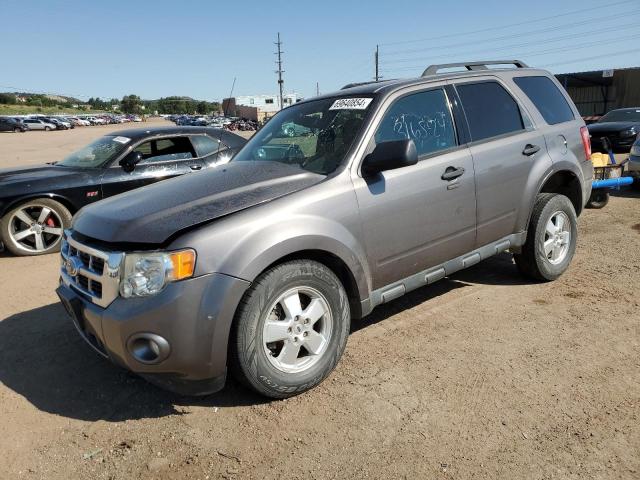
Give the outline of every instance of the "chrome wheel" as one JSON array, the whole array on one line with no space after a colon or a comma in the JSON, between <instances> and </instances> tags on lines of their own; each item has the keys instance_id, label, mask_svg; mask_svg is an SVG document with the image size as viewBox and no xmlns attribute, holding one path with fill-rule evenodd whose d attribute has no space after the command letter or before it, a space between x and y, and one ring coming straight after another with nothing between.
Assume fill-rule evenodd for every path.
<instances>
[{"instance_id":1,"label":"chrome wheel","mask_svg":"<svg viewBox=\"0 0 640 480\"><path fill-rule=\"evenodd\" d=\"M551 264L556 265L562 263L566 257L571 243L571 226L569 218L563 211L556 211L550 218L546 225L543 247L546 258Z\"/></svg>"},{"instance_id":2,"label":"chrome wheel","mask_svg":"<svg viewBox=\"0 0 640 480\"><path fill-rule=\"evenodd\" d=\"M29 204L15 211L9 219L9 234L16 247L26 252L37 253L45 251L50 249L60 242L63 231L63 223L59 214L53 209L43 205L33 204Z\"/></svg>"},{"instance_id":3,"label":"chrome wheel","mask_svg":"<svg viewBox=\"0 0 640 480\"><path fill-rule=\"evenodd\" d=\"M310 287L296 287L285 292L274 302L269 310L263 325L263 346L269 362L280 371L288 373L297 373L309 369L318 362L326 351L330 340L333 326L333 320L328 302L320 292Z\"/></svg>"}]
</instances>

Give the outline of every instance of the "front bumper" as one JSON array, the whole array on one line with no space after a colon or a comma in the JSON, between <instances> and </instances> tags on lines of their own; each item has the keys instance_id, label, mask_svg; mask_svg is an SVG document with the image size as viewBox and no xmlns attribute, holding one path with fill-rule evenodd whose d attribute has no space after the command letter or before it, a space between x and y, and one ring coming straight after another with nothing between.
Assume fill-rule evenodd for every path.
<instances>
[{"instance_id":1,"label":"front bumper","mask_svg":"<svg viewBox=\"0 0 640 480\"><path fill-rule=\"evenodd\" d=\"M156 296L125 299L118 296L106 309L96 305L75 289L62 283L56 291L80 334L95 351L119 365L166 389L185 395L204 395L220 390L225 384L228 336L236 307L249 285L246 281L222 274L211 274L170 284ZM140 334L152 334L163 338L168 344L167 357L156 363L143 362L134 356L130 340Z\"/></svg>"}]
</instances>

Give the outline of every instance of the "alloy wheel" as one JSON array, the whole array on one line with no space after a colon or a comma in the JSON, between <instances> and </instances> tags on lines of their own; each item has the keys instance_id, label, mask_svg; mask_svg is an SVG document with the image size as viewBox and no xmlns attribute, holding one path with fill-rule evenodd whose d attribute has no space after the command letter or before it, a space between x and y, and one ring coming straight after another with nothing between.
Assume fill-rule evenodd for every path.
<instances>
[{"instance_id":1,"label":"alloy wheel","mask_svg":"<svg viewBox=\"0 0 640 480\"><path fill-rule=\"evenodd\" d=\"M543 247L545 256L550 263L554 265L562 263L566 257L571 243L571 226L570 221L566 213L562 211L556 211L549 219L546 225Z\"/></svg>"},{"instance_id":2,"label":"alloy wheel","mask_svg":"<svg viewBox=\"0 0 640 480\"><path fill-rule=\"evenodd\" d=\"M60 241L63 233L62 220L59 214L54 210L44 205L30 204L14 212L9 221L9 233L17 247L28 252L42 252L51 248Z\"/></svg>"}]
</instances>

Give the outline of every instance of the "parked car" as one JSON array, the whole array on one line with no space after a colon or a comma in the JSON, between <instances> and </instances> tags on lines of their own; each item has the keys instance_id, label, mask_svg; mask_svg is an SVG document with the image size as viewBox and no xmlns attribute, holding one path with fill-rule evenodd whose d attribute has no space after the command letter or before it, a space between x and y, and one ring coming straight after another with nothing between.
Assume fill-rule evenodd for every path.
<instances>
[{"instance_id":1,"label":"parked car","mask_svg":"<svg viewBox=\"0 0 640 480\"><path fill-rule=\"evenodd\" d=\"M46 122L50 123L56 126L56 129L61 130L67 130L71 128L71 124L57 117L41 117L42 120Z\"/></svg>"},{"instance_id":2,"label":"parked car","mask_svg":"<svg viewBox=\"0 0 640 480\"><path fill-rule=\"evenodd\" d=\"M631 147L640 131L640 107L634 108L627 108L612 110L602 117L596 122L588 125L592 146L594 152L606 152L602 140L603 136L609 140L613 153L629 153Z\"/></svg>"},{"instance_id":3,"label":"parked car","mask_svg":"<svg viewBox=\"0 0 640 480\"><path fill-rule=\"evenodd\" d=\"M633 177L634 181L633 186L636 188L640 189L640 133L637 138L630 151L629 161L627 167L627 175Z\"/></svg>"},{"instance_id":4,"label":"parked car","mask_svg":"<svg viewBox=\"0 0 640 480\"><path fill-rule=\"evenodd\" d=\"M50 122L45 121L40 119L31 118L27 118L22 121L30 130L43 130L48 131L57 129L56 125Z\"/></svg>"},{"instance_id":5,"label":"parked car","mask_svg":"<svg viewBox=\"0 0 640 480\"><path fill-rule=\"evenodd\" d=\"M63 244L59 296L85 340L102 355L164 387L187 394L207 394L223 387L227 370L261 394L275 398L289 397L316 386L334 369L345 348L352 319L367 315L375 307L509 249L522 273L539 281L555 280L569 267L577 244L577 218L590 195L593 170L587 129L572 101L551 73L514 62L516 68L488 69L485 62L461 65L467 72L439 73L444 66L432 66L418 79L379 82L357 86L295 104L277 113L224 168L212 169L200 175L189 175L87 206L77 214ZM283 126L312 134L282 138Z\"/></svg>"},{"instance_id":6,"label":"parked car","mask_svg":"<svg viewBox=\"0 0 640 480\"><path fill-rule=\"evenodd\" d=\"M205 170L229 159L246 141L242 138L228 132L204 128L175 128L164 128L123 130L102 137L57 163L28 167L0 170L0 238L7 249L15 255L36 255L59 251L63 229L70 226L71 216L85 205L139 187L194 171Z\"/></svg>"},{"instance_id":7,"label":"parked car","mask_svg":"<svg viewBox=\"0 0 640 480\"><path fill-rule=\"evenodd\" d=\"M0 117L0 131L8 131L17 133L20 132L24 132L28 130L28 126L14 118L8 117Z\"/></svg>"}]
</instances>

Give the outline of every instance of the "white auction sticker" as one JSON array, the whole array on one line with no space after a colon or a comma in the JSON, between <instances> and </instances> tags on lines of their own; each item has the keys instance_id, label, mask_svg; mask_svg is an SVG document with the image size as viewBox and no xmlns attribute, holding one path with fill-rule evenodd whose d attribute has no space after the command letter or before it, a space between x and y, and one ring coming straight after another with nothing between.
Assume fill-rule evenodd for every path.
<instances>
[{"instance_id":1,"label":"white auction sticker","mask_svg":"<svg viewBox=\"0 0 640 480\"><path fill-rule=\"evenodd\" d=\"M113 141L123 144L129 143L131 139L127 137L122 136L118 136L113 138Z\"/></svg>"},{"instance_id":2,"label":"white auction sticker","mask_svg":"<svg viewBox=\"0 0 640 480\"><path fill-rule=\"evenodd\" d=\"M366 109L373 99L371 98L343 98L341 99L335 100L329 110L351 109L356 110L362 110Z\"/></svg>"}]
</instances>

